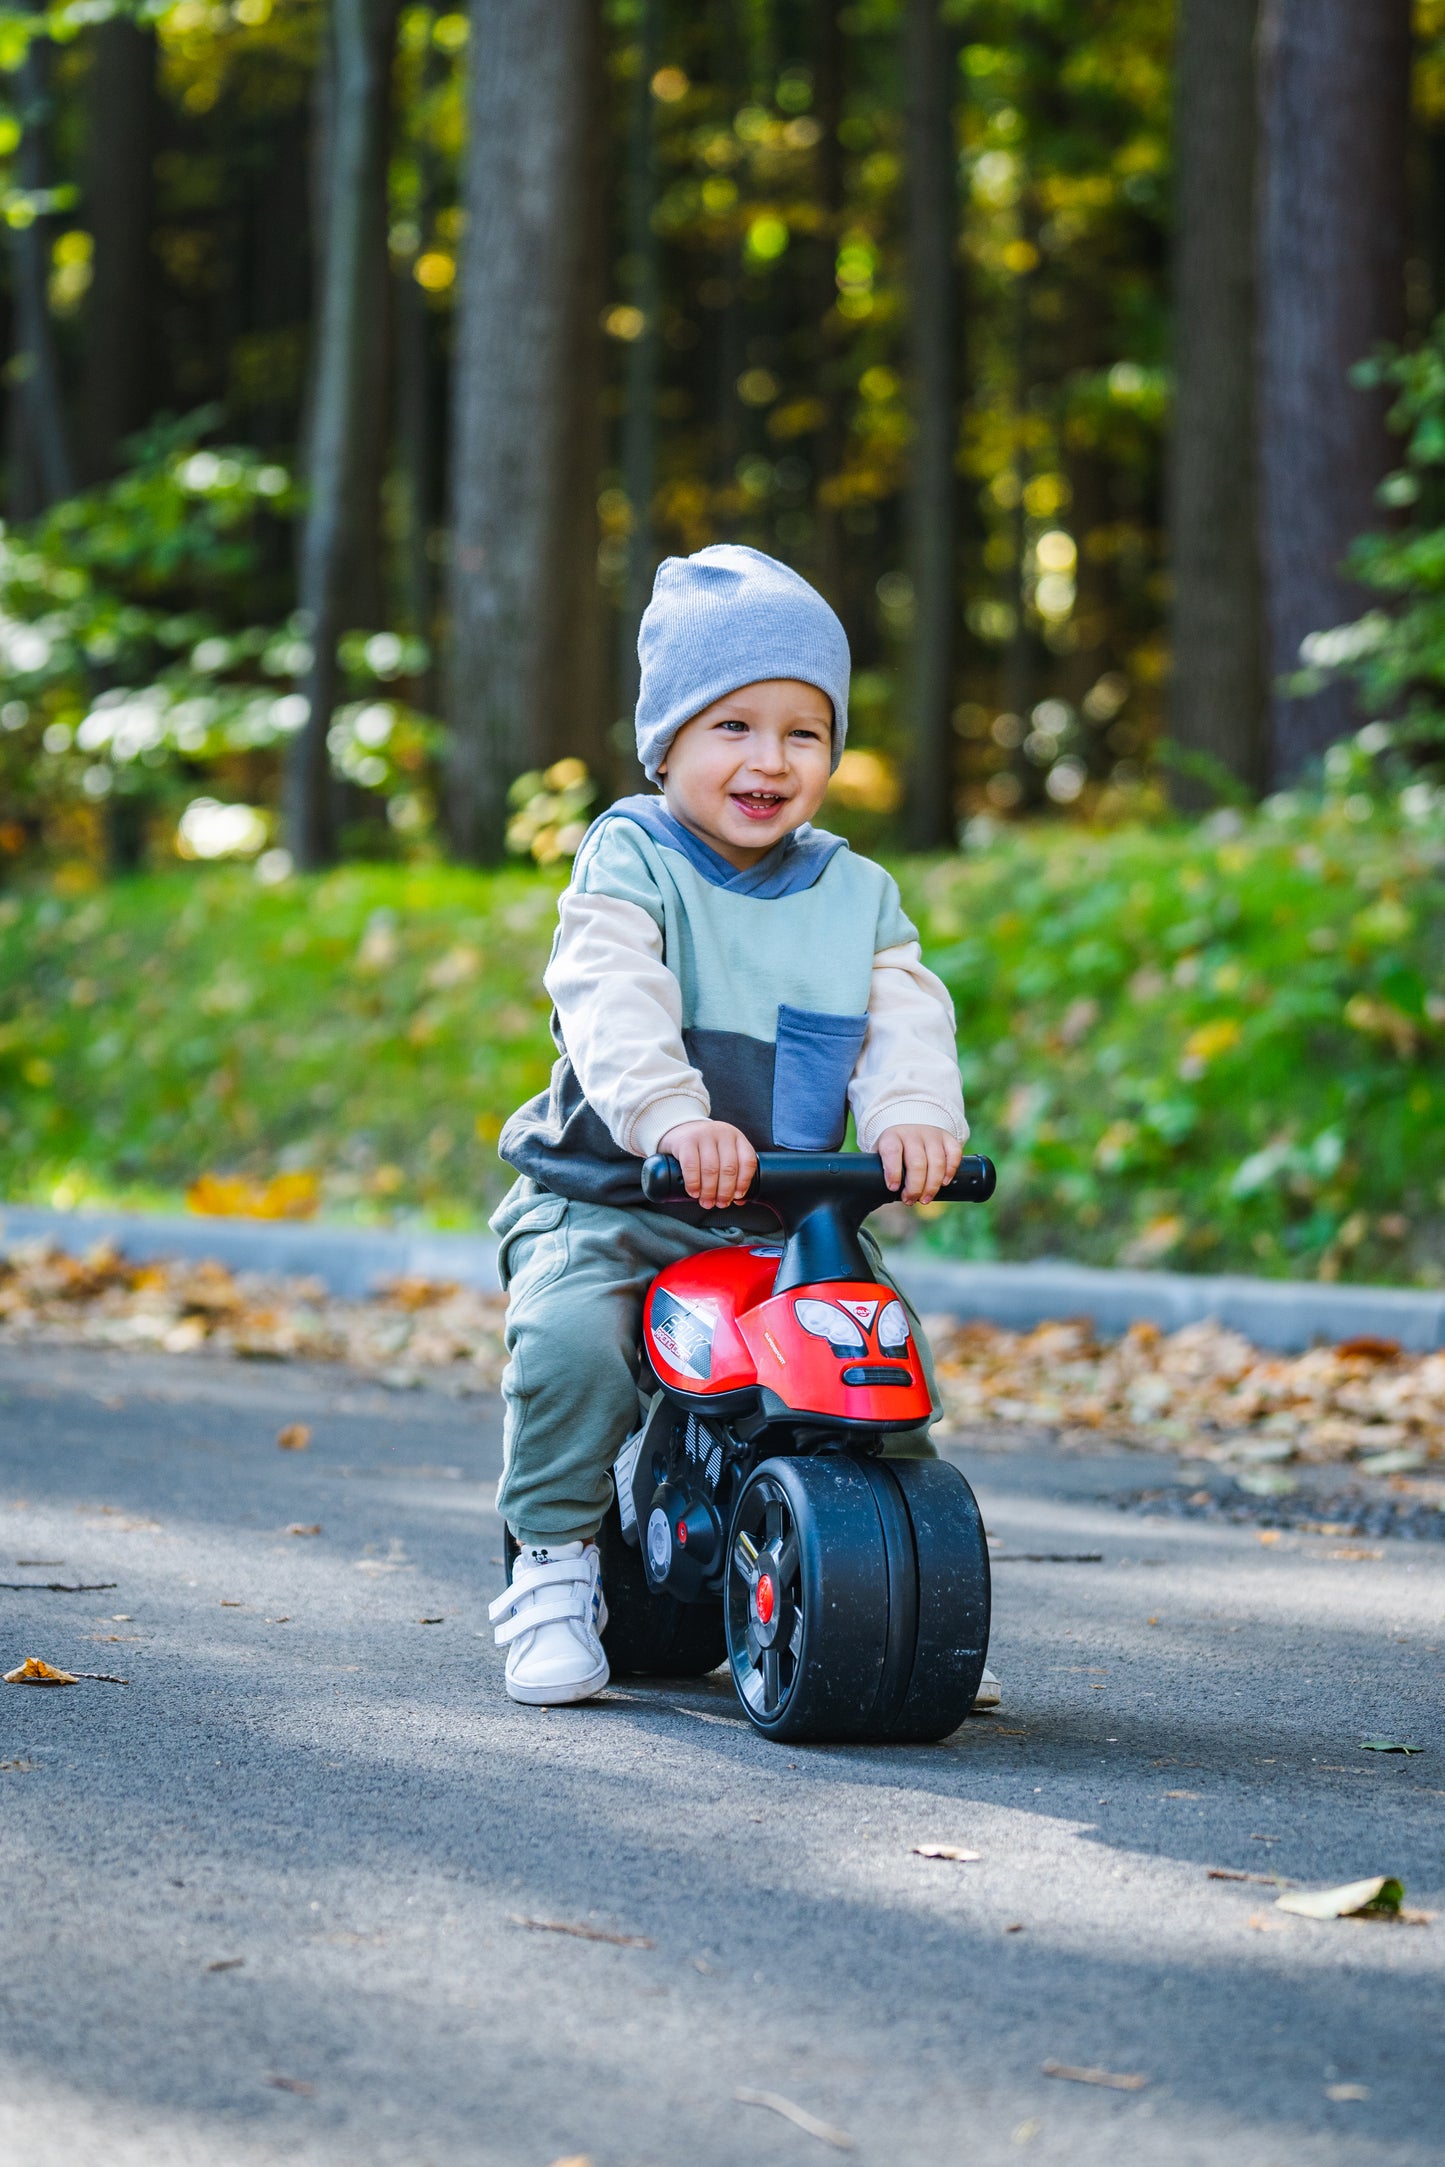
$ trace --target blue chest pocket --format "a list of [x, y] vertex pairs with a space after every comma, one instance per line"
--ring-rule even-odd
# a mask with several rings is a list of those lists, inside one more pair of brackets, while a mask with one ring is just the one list
[[846, 1016], [797, 1009], [784, 1004], [778, 1010], [772, 1110], [772, 1134], [778, 1148], [827, 1152], [840, 1148], [846, 1128], [847, 1088], [866, 1034], [868, 1015]]

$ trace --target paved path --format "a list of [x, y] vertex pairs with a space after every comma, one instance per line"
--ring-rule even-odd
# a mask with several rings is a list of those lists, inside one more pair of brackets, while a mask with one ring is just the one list
[[[1008, 1707], [937, 1748], [778, 1750], [755, 1738], [720, 1679], [690, 1690], [630, 1687], [579, 1713], [521, 1711], [499, 1694], [499, 1657], [476, 1633], [497, 1577], [496, 1426], [490, 1403], [388, 1393], [331, 1371], [30, 1350], [0, 1356], [0, 1578], [116, 1581], [102, 1595], [0, 1594], [0, 1655], [127, 1674], [130, 1685], [0, 1691], [5, 1960], [0, 1976], [0, 2158], [34, 2167], [538, 2167], [583, 2154], [600, 2167], [789, 2167], [831, 2156], [824, 2141], [736, 2093], [773, 2092], [852, 2138], [859, 2161], [890, 2167], [1041, 2161], [1065, 2167], [1334, 2167], [1439, 2162], [1445, 2082], [1445, 1918], [1428, 1927], [1285, 1919], [1266, 1886], [1208, 1880], [1211, 1865], [1323, 1883], [1397, 1871], [1413, 1903], [1445, 1907], [1445, 1727], [1441, 1721], [1445, 1544], [1385, 1543], [1382, 1556], [1332, 1557], [1356, 1543], [1122, 1514], [1110, 1498], [1149, 1477], [1140, 1456], [980, 1455], [969, 1463], [1002, 1551], [1102, 1550], [1101, 1565], [998, 1564], [995, 1649]], [[1047, 2061], [1148, 2076], [1134, 2092], [1049, 2079]], [[936, 1840], [975, 1848], [978, 1864], [928, 1863], [910, 1847]], [[646, 1939], [648, 1947], [529, 1928], [527, 1918]], [[1421, 1742], [1418, 1759], [1361, 1752], [1372, 1734]], [[310, 1423], [309, 1451], [277, 1451], [280, 1424]]]

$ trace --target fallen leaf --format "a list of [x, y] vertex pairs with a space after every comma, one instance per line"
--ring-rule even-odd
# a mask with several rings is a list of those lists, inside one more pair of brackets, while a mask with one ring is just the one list
[[310, 1426], [304, 1423], [296, 1422], [284, 1426], [278, 1431], [276, 1440], [278, 1448], [288, 1451], [305, 1451], [309, 1446], [311, 1435]]
[[1256, 1530], [1256, 1539], [1261, 1545], [1270, 1546], [1277, 1544], [1280, 1540], [1280, 1531], [1275, 1529]]
[[549, 2167], [594, 2167], [591, 2155], [576, 2154], [563, 2156], [551, 2163]]
[[296, 1537], [319, 1537], [323, 1531], [320, 1523], [311, 1524], [292, 1523], [286, 1528], [285, 1534]]
[[77, 1682], [76, 1675], [55, 1667], [37, 1657], [28, 1657], [21, 1666], [5, 1674], [4, 1682], [42, 1686], [56, 1686], [71, 1685]]
[[1330, 1551], [1328, 1555], [1331, 1560], [1344, 1561], [1379, 1561], [1384, 1553], [1379, 1548], [1354, 1547], [1346, 1547]]
[[773, 2092], [739, 2088], [734, 2096], [741, 2103], [762, 2107], [780, 2116], [817, 2140], [838, 2150], [854, 2150], [854, 2139], [846, 2132], [823, 2121], [784, 2096]]
[[1421, 1753], [1427, 1749], [1419, 1745], [1380, 1739], [1367, 1739], [1360, 1742], [1362, 1749], [1377, 1752], [1410, 1755]]
[[208, 1972], [217, 1973], [244, 1967], [245, 1960], [240, 1958], [214, 1960], [206, 1966]]
[[1178, 1800], [1188, 1800], [1195, 1801], [1200, 1799], [1204, 1796], [1196, 1791], [1185, 1789], [1175, 1789], [1162, 1794], [1163, 1799]]
[[218, 1606], [223, 1607], [242, 1608], [246, 1606], [239, 1599], [221, 1599]]
[[419, 1624], [425, 1626], [438, 1625], [445, 1621], [443, 1616], [425, 1616], [418, 1619]]
[[1256, 1884], [1276, 1887], [1285, 1885], [1282, 1877], [1236, 1870], [1220, 1869], [1208, 1869], [1205, 1877], [1215, 1880]]
[[1042, 2065], [1042, 2072], [1049, 2077], [1118, 2090], [1137, 2091], [1146, 2087], [1149, 2081], [1148, 2075], [1141, 2073], [1118, 2073], [1094, 2067], [1079, 2067], [1046, 2061]]
[[265, 2081], [274, 2088], [302, 2096], [313, 2096], [316, 2088], [313, 2082], [293, 2077], [280, 2075], [268, 2075]]
[[528, 1930], [557, 1933], [590, 1941], [641, 1949], [651, 1949], [656, 1945], [650, 1938], [617, 1933], [592, 1926], [586, 1923], [551, 1920], [517, 1914], [508, 1914], [513, 1923]]
[[978, 1862], [982, 1855], [976, 1851], [950, 1844], [925, 1844], [912, 1846], [913, 1854], [927, 1859], [964, 1862]]
[[1276, 1908], [1308, 1918], [1326, 1920], [1369, 1913], [1380, 1916], [1393, 1916], [1399, 1913], [1404, 1893], [1399, 1879], [1382, 1875], [1324, 1890], [1294, 1890], [1278, 1898]]
[[1023, 1922], [1012, 1922], [1005, 1925], [1004, 1932], [1008, 1934], [1014, 1934], [1019, 1933], [1025, 1930]]
[[1367, 2100], [1370, 2096], [1369, 2088], [1359, 2083], [1336, 2083], [1325, 2086], [1325, 2097], [1334, 2102], [1359, 2101]]
[[8, 1772], [25, 1773], [34, 1772], [39, 1764], [21, 1757], [0, 1761], [0, 1772]]

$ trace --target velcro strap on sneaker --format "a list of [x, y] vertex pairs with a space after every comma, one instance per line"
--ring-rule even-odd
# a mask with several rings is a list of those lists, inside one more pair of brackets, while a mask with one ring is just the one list
[[585, 1554], [577, 1558], [549, 1561], [539, 1565], [518, 1568], [519, 1575], [502, 1594], [489, 1605], [488, 1618], [494, 1622], [512, 1608], [516, 1602], [535, 1591], [562, 1585], [584, 1586], [591, 1590], [592, 1572], [589, 1560]]
[[570, 1590], [553, 1590], [519, 1608], [507, 1621], [497, 1626], [494, 1635], [496, 1645], [504, 1646], [522, 1635], [543, 1625], [560, 1622], [578, 1622], [591, 1618], [592, 1598], [590, 1591], [580, 1586]]

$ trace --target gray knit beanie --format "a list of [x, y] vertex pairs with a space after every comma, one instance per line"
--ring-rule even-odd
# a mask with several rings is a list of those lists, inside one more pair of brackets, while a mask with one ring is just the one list
[[635, 725], [638, 757], [650, 782], [658, 781], [658, 769], [681, 726], [727, 693], [763, 679], [789, 678], [814, 685], [828, 696], [833, 707], [832, 766], [836, 769], [846, 738], [850, 658], [846, 635], [836, 613], [807, 581], [777, 560], [745, 545], [717, 544], [684, 558], [670, 557], [660, 565], [639, 631], [640, 686]]

